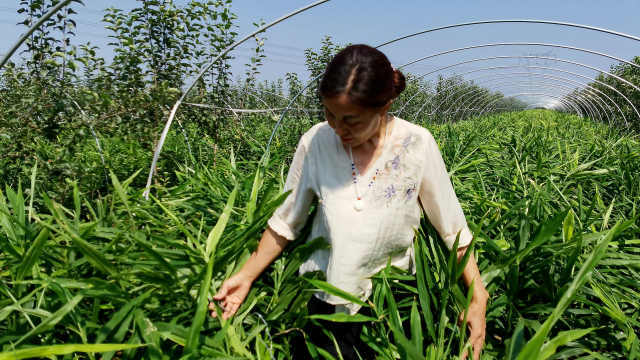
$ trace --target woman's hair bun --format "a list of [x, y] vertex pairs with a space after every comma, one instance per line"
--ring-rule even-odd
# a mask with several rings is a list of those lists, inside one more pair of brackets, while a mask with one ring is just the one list
[[406, 86], [405, 76], [404, 75], [400, 70], [396, 69], [394, 69], [393, 76], [393, 98], [396, 98], [401, 93], [405, 90]]

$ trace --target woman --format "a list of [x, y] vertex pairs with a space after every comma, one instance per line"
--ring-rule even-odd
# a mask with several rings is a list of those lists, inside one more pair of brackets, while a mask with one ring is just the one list
[[[463, 256], [472, 236], [448, 175], [436, 142], [428, 130], [388, 114], [392, 102], [405, 88], [404, 74], [393, 68], [385, 55], [376, 49], [366, 45], [352, 45], [339, 52], [327, 66], [319, 90], [327, 121], [315, 125], [301, 137], [286, 179], [285, 190], [293, 191], [270, 219], [257, 249], [239, 272], [225, 281], [213, 299], [220, 301], [225, 319], [233, 315], [247, 296], [252, 283], [298, 234], [305, 223], [314, 197], [318, 198], [318, 210], [314, 219], [310, 240], [322, 235], [331, 245], [330, 249], [319, 249], [300, 267], [299, 274], [319, 270], [324, 272], [329, 283], [367, 300], [373, 287], [369, 277], [385, 267], [389, 256], [394, 266], [415, 272], [412, 242], [415, 228], [419, 226], [420, 204], [450, 250], [459, 232], [458, 260]], [[462, 275], [468, 287], [475, 279], [473, 299], [468, 312], [468, 319], [474, 359], [478, 359], [484, 342], [486, 305], [488, 294], [482, 283], [475, 258], [471, 255]], [[372, 350], [360, 341], [358, 330], [361, 325], [324, 323], [335, 335], [344, 358], [355, 358], [354, 346], [364, 359], [373, 358]], [[331, 313], [340, 311], [355, 315], [361, 306], [322, 292], [316, 292], [308, 305], [309, 313]], [[335, 356], [336, 351], [332, 343], [309, 321], [304, 329], [313, 344], [319, 344]], [[307, 358], [304, 341], [294, 343], [294, 358]]]

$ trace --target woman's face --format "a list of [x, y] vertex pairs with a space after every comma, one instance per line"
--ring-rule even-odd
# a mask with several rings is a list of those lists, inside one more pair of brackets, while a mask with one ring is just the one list
[[343, 144], [350, 145], [354, 148], [364, 143], [378, 133], [381, 124], [388, 107], [384, 107], [381, 109], [375, 109], [365, 108], [351, 102], [346, 95], [342, 94], [335, 97], [321, 99], [324, 105], [325, 117], [329, 124], [340, 138]]

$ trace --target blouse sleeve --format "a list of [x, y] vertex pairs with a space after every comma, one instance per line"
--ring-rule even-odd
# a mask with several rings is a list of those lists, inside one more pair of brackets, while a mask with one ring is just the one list
[[428, 218], [431, 223], [438, 232], [448, 248], [452, 249], [458, 232], [460, 232], [458, 248], [464, 247], [470, 243], [473, 237], [467, 223], [460, 204], [454, 190], [443, 159], [437, 144], [432, 134], [427, 131], [426, 141], [427, 143], [427, 156], [422, 177], [421, 186], [419, 192], [419, 197]]
[[278, 234], [291, 241], [296, 239], [305, 223], [308, 217], [311, 204], [315, 196], [312, 185], [312, 171], [311, 162], [308, 156], [307, 147], [302, 138], [299, 142], [291, 164], [288, 173], [284, 188], [284, 192], [292, 190], [285, 200], [275, 211], [267, 223], [270, 228]]

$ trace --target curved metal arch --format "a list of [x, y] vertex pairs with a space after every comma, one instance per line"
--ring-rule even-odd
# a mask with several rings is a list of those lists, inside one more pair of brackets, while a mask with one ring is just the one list
[[[466, 88], [464, 93], [456, 98], [456, 100], [454, 100], [454, 104], [461, 100], [463, 96], [469, 93], [476, 92], [483, 90], [489, 91], [488, 89], [484, 88], [474, 88], [470, 89]], [[417, 118], [422, 111], [426, 105], [428, 103], [424, 103], [416, 113], [414, 116], [414, 119]], [[463, 103], [462, 102], [461, 107], [464, 107], [469, 100], [470, 99], [465, 99]], [[481, 94], [484, 95], [488, 96], [497, 95], [494, 93], [489, 92], [488, 94]], [[474, 103], [472, 103], [467, 106], [472, 108], [473, 104]], [[432, 115], [436, 112], [434, 111], [428, 115]], [[451, 108], [453, 105], [452, 103], [449, 107]], [[456, 92], [453, 93], [457, 93], [457, 90]]]
[[[521, 93], [512, 94], [506, 95], [505, 93], [505, 97], [516, 97], [523, 96], [528, 95], [526, 96], [532, 95], [545, 96], [550, 98], [554, 98], [559, 101], [564, 101], [564, 99], [556, 96], [545, 93], [539, 93], [523, 92]], [[482, 116], [491, 103], [484, 105], [484, 110], [481, 111], [478, 116]], [[492, 102], [499, 100], [497, 99]]]
[[[461, 106], [464, 106], [469, 99], [464, 98], [464, 96], [470, 93], [477, 92], [484, 90], [490, 91], [493, 89], [485, 88], [473, 88], [469, 89], [467, 88], [465, 92], [456, 97], [456, 98], [450, 106], [451, 107], [456, 103], [463, 99], [464, 99], [463, 102], [464, 101]], [[434, 115], [437, 109], [430, 113], [427, 115]], [[449, 97], [454, 94], [457, 94], [458, 91], [454, 92], [454, 93], [449, 95]], [[422, 108], [417, 112], [419, 116], [419, 112], [420, 113]], [[516, 84], [512, 81], [510, 81], [511, 84]], [[498, 84], [491, 84], [494, 85], [499, 85], [500, 83]], [[467, 105], [472, 107], [472, 104]], [[564, 87], [565, 90], [568, 87]], [[497, 79], [493, 79], [491, 80], [495, 80]], [[443, 102], [446, 101], [445, 99]], [[538, 86], [540, 85], [535, 85]]]
[[527, 110], [529, 110], [534, 108], [538, 106], [542, 107], [542, 108], [551, 110], [550, 108], [546, 107], [548, 103], [549, 102], [545, 102], [539, 101], [526, 105], [528, 106], [524, 109]]
[[[586, 112], [589, 108], [579, 104], [577, 100], [573, 98], [561, 97], [559, 95], [546, 93], [545, 91], [544, 95], [552, 95], [557, 96], [556, 101], [562, 104], [565, 109], [568, 113], [574, 113], [578, 116], [583, 118], [587, 116], [592, 116], [591, 114]], [[485, 110], [487, 105], [491, 103], [491, 99], [480, 99], [476, 106], [480, 108], [484, 107]], [[504, 95], [505, 99], [510, 97], [508, 95]], [[483, 112], [479, 113], [483, 115]], [[480, 114], [476, 116], [481, 116]]]
[[[494, 105], [487, 109], [487, 110], [484, 115], [496, 114], [500, 114], [508, 112], [515, 112], [524, 111], [528, 109], [527, 107], [521, 108], [523, 109], [513, 110], [512, 108], [508, 107], [499, 107], [495, 105]], [[564, 106], [565, 105], [559, 104], [562, 105], [561, 110], [559, 110], [555, 108], [545, 108], [545, 109], [553, 111], [563, 111], [567, 112], [566, 108]], [[535, 104], [543, 105], [547, 103], [544, 102], [536, 102]], [[474, 109], [469, 109], [472, 110], [478, 111], [482, 109], [476, 108], [472, 108]], [[509, 110], [511, 111], [506, 111]]]
[[[585, 87], [584, 91], [585, 90], [598, 93], [598, 94], [594, 94], [596, 98], [601, 100], [604, 104], [604, 101], [597, 95], [599, 94], [605, 97], [607, 99], [614, 105], [621, 115], [626, 124], [628, 123], [625, 114], [619, 106], [616, 101], [612, 99], [605, 93], [592, 86], [587, 83], [580, 82], [575, 80], [563, 77], [548, 74], [532, 73], [528, 72], [526, 73], [520, 73], [532, 76], [541, 76], [559, 80], [561, 80], [577, 84]], [[559, 69], [549, 68], [550, 69], [561, 72], [581, 76], [581, 75]], [[616, 89], [612, 87], [613, 90], [619, 93]], [[625, 96], [620, 93], [623, 97]], [[586, 78], [588, 77], [582, 76]], [[633, 106], [633, 104], [630, 105]]]
[[[584, 113], [581, 108], [584, 107], [588, 112], [590, 109], [588, 106], [580, 105], [581, 104], [577, 99], [573, 98], [568, 98], [563, 93], [562, 103], [573, 109], [572, 111], [576, 112], [579, 116], [584, 117]], [[483, 94], [476, 98], [471, 101], [467, 107], [478, 107], [486, 105], [486, 103], [482, 104], [486, 99], [487, 103], [493, 97]], [[497, 101], [503, 98], [509, 98], [501, 92], [500, 96], [494, 100]], [[467, 104], [468, 100], [460, 106], [463, 107]], [[550, 94], [546, 93], [546, 94], [560, 96], [559, 94]], [[465, 111], [463, 112], [462, 117], [465, 117]], [[589, 116], [593, 116], [591, 113]], [[472, 115], [466, 115], [467, 117]]]
[[[554, 95], [554, 99], [561, 104], [562, 104], [566, 111], [570, 113], [573, 112], [580, 117], [585, 117], [584, 111], [578, 106], [574, 102], [575, 100], [557, 96], [554, 94], [543, 93], [549, 95]], [[489, 104], [490, 104], [501, 99], [500, 97], [493, 99], [487, 98], [489, 97], [485, 97], [479, 100], [481, 101], [475, 106], [478, 107], [482, 106], [481, 110], [482, 109], [487, 109]], [[503, 94], [503, 98], [509, 98], [509, 96]], [[480, 114], [475, 116], [481, 116]]]
[[497, 20], [489, 20], [461, 23], [443, 26], [429, 29], [403, 36], [385, 42], [375, 47], [378, 48], [409, 38], [424, 34], [452, 28], [486, 24], [513, 23], [521, 23], [542, 24], [563, 26], [568, 27], [572, 27], [595, 31], [604, 33], [633, 40], [640, 42], [640, 38], [632, 35], [607, 29], [580, 24], [547, 20], [527, 19], [501, 19]]
[[[564, 96], [565, 100], [572, 103], [578, 107], [584, 110], [589, 116], [595, 120], [603, 120], [601, 115], [591, 104], [591, 103], [577, 96], [568, 95], [563, 93], [555, 93], [553, 95]], [[540, 86], [534, 87], [529, 88], [528, 86], [523, 86], [522, 90], [533, 91], [551, 90], [556, 88], [550, 88], [548, 89]], [[476, 106], [476, 101], [473, 101], [471, 106]]]
[[[464, 80], [467, 82], [475, 81], [479, 79], [483, 79], [489, 77], [500, 76], [504, 77], [506, 76], [511, 77], [515, 75], [520, 76], [532, 76], [541, 77], [547, 79], [552, 79], [564, 83], [571, 83], [583, 86], [589, 91], [589, 94], [593, 94], [594, 98], [603, 103], [609, 111], [611, 111], [609, 106], [596, 92], [600, 93], [615, 105], [618, 105], [604, 93], [586, 83], [580, 82], [570, 79], [564, 77], [554, 76], [548, 74], [544, 74], [527, 72], [512, 72], [510, 73], [490, 74]], [[440, 105], [447, 101], [454, 93], [450, 94], [435, 107], [431, 114], [439, 109]], [[456, 85], [452, 85], [441, 90], [444, 91]], [[619, 107], [618, 109], [623, 117], [625, 115]], [[474, 85], [479, 84], [483, 82], [475, 82]], [[614, 116], [612, 112], [610, 116]]]
[[[439, 109], [442, 104], [443, 104], [450, 98], [455, 94], [457, 94], [457, 92], [453, 92], [455, 93], [450, 94], [436, 106], [434, 110], [429, 113], [429, 115], [432, 115], [436, 113]], [[465, 92], [465, 93], [458, 96], [455, 101], [459, 101], [464, 95], [469, 93], [470, 92]], [[606, 113], [609, 123], [611, 123], [611, 118], [608, 113]], [[596, 96], [595, 98], [600, 101], [603, 102], [600, 98]], [[483, 82], [478, 82], [474, 84], [476, 85], [480, 84]], [[562, 84], [566, 84], [566, 82], [561, 82]], [[493, 79], [491, 80], [495, 80], [497, 79]], [[586, 97], [586, 94], [582, 94], [585, 95]], [[505, 76], [507, 75], [502, 75]]]
[[[552, 79], [558, 81], [562, 83], [562, 87], [566, 89], [574, 90], [574, 88], [571, 88], [565, 85], [567, 82], [555, 79], [551, 76], [546, 76], [543, 74], [539, 74], [545, 79]], [[457, 91], [447, 96], [447, 98], [441, 101], [432, 112], [429, 113], [429, 115], [433, 115], [446, 100], [452, 96], [458, 93]], [[597, 96], [595, 98], [599, 101], [598, 104], [603, 111], [608, 108], [602, 99]], [[469, 90], [463, 94], [459, 95], [454, 102], [456, 102], [465, 95], [469, 93]], [[590, 104], [592, 102], [587, 98], [586, 93], [584, 93], [579, 95], [583, 96]], [[611, 118], [607, 112], [605, 111], [609, 124], [611, 124]], [[478, 85], [485, 82], [479, 82], [473, 84]], [[497, 79], [489, 79], [492, 81], [499, 80]], [[527, 74], [526, 72], [521, 74]], [[507, 76], [506, 74], [501, 76]], [[601, 105], [603, 102], [604, 106]], [[495, 83], [491, 85], [496, 85]], [[419, 109], [418, 113], [421, 111]], [[602, 117], [600, 114], [600, 118]]]
[[[483, 106], [486, 105], [483, 109], [487, 109], [489, 107], [487, 104], [491, 103], [492, 104], [501, 99], [509, 98], [503, 94], [489, 93], [483, 95], [479, 98], [474, 99], [480, 101], [475, 107], [471, 107], [471, 105], [467, 107], [461, 107], [452, 113], [457, 113], [465, 109], [476, 109], [480, 105], [482, 101], [486, 101]], [[567, 99], [554, 95], [558, 102], [560, 102], [563, 106], [568, 112], [575, 112], [579, 117], [584, 117], [581, 109]], [[470, 115], [471, 118], [474, 115]], [[475, 116], [481, 116], [480, 114]]]
[[145, 189], [143, 193], [143, 197], [148, 200], [153, 175], [153, 171], [155, 167], [169, 129], [172, 122], [180, 105], [193, 88], [199, 79], [218, 61], [229, 52], [257, 34], [263, 32], [268, 29], [289, 18], [330, 0], [320, 0], [293, 11], [261, 27], [240, 40], [235, 42], [220, 52], [213, 60], [203, 67], [195, 78], [175, 103], [170, 112], [168, 119], [162, 132], [156, 150], [154, 154]]
[[[501, 96], [497, 97], [495, 96], [486, 96], [480, 101], [484, 101], [485, 108], [475, 107], [469, 108], [465, 108], [465, 110], [469, 110], [473, 109], [477, 111], [478, 110], [487, 110], [479, 114], [469, 114], [468, 117], [479, 117], [489, 113], [495, 109], [496, 103], [499, 99], [508, 98]], [[557, 96], [555, 101], [559, 103], [560, 107], [564, 112], [573, 113], [580, 117], [584, 117], [584, 115], [580, 109], [574, 104], [566, 99], [563, 99]], [[479, 106], [482, 102], [478, 103], [478, 107]], [[456, 111], [456, 113], [460, 111]]]
[[[568, 94], [558, 94], [574, 100], [578, 105], [584, 107], [590, 114], [593, 119], [598, 119], [602, 122], [604, 122], [602, 115], [595, 105], [588, 100], [584, 98], [580, 95], [570, 93]], [[563, 85], [553, 84], [522, 84], [511, 81], [506, 82], [502, 82], [497, 84], [490, 84], [493, 86], [499, 86], [503, 85], [510, 86], [519, 86], [525, 88], [530, 87], [532, 88], [547, 87], [550, 89], [561, 89], [565, 91], [570, 88]], [[468, 106], [474, 106], [473, 100]], [[465, 103], [460, 106], [464, 106], [467, 101], [470, 101], [465, 99]]]
[[493, 60], [500, 59], [541, 59], [554, 61], [566, 63], [583, 67], [606, 74], [630, 86], [636, 90], [636, 91], [640, 92], [640, 87], [638, 87], [632, 83], [620, 77], [605, 70], [599, 69], [599, 68], [565, 59], [548, 57], [543, 56], [529, 55], [522, 55], [518, 56], [495, 56], [482, 58], [478, 58], [464, 61], [436, 69], [436, 70], [426, 73], [420, 76], [422, 77], [447, 69], [457, 66], [470, 63], [481, 61]]
[[[288, 98], [277, 93], [266, 90], [260, 90], [266, 93], [285, 100], [288, 100]], [[307, 116], [307, 117], [311, 118], [311, 116], [308, 110], [309, 109], [303, 108], [302, 107], [298, 105], [296, 106], [297, 110], [304, 112]]]
[[426, 56], [404, 64], [398, 67], [399, 69], [427, 59], [433, 58], [451, 53], [473, 49], [480, 48], [502, 46], [536, 46], [560, 48], [573, 50], [596, 55], [609, 58], [617, 61], [622, 62], [640, 69], [640, 65], [634, 63], [605, 53], [599, 52], [593, 50], [558, 44], [523, 42], [508, 42], [506, 43], [496, 43], [476, 45], [453, 49]]
[[549, 106], [549, 102], [547, 101], [538, 101], [530, 104], [526, 106], [523, 110], [529, 110], [534, 108], [537, 106], [539, 106], [547, 110], [556, 111], [567, 111], [567, 109], [560, 103], [554, 104], [554, 106], [550, 107]]
[[[640, 41], [640, 38], [606, 29], [598, 28], [584, 25], [551, 21], [539, 20], [496, 20], [492, 21], [484, 21], [451, 25], [439, 28], [431, 29], [395, 39], [377, 46], [375, 47], [380, 47], [405, 38], [448, 28], [478, 24], [491, 23], [532, 23], [551, 24], [569, 26], [593, 30], [629, 38], [635, 40]], [[287, 111], [285, 110], [276, 124], [267, 145], [267, 154], [268, 152], [269, 146], [278, 127]], [[301, 91], [306, 90], [311, 83], [321, 76], [319, 76], [314, 79], [311, 79], [305, 87]], [[169, 117], [175, 116], [175, 112], [172, 108], [172, 113]], [[148, 187], [145, 191], [145, 197], [148, 197]], [[152, 177], [153, 165], [150, 172]], [[156, 154], [154, 154], [154, 160], [156, 160]], [[289, 109], [292, 103], [288, 104]], [[163, 135], [167, 136], [163, 130]], [[293, 98], [297, 98], [299, 94]], [[260, 30], [255, 33], [259, 32], [264, 30]], [[318, 4], [311, 4], [314, 6]]]
[[549, 102], [545, 102], [539, 101], [537, 102], [536, 102], [529, 104], [528, 105], [524, 110], [529, 110], [535, 108], [536, 106], [540, 106], [548, 110], [557, 111], [556, 108], [551, 108], [547, 107], [548, 103]]
[[[586, 86], [591, 88], [597, 91], [609, 99], [613, 103], [615, 104], [617, 108], [620, 112], [626, 124], [629, 124], [624, 113], [614, 101], [610, 99], [607, 95], [600, 91], [592, 87], [586, 83], [582, 83], [581, 82], [582, 86]], [[460, 74], [460, 76], [479, 71], [486, 70], [491, 70], [503, 67], [489, 67], [487, 68], [477, 69]], [[588, 77], [578, 74], [555, 68], [543, 68], [566, 73], [578, 76], [584, 77], [588, 79]], [[407, 100], [403, 106], [399, 111], [401, 113], [404, 109], [418, 94], [417, 93], [408, 100]], [[511, 66], [506, 68], [516, 68], [520, 67], [529, 68], [538, 68], [531, 66], [523, 66], [519, 65], [517, 66]], [[446, 90], [452, 87], [458, 86], [460, 84], [455, 84], [441, 90]], [[614, 88], [610, 87], [619, 94], [624, 97], [625, 96]], [[595, 80], [595, 81], [604, 85], [608, 87], [608, 85], [599, 81]], [[633, 108], [634, 106], [627, 98], [626, 100], [630, 103]]]
[[[476, 69], [465, 72], [457, 75], [461, 76], [481, 71], [503, 69], [514, 69], [518, 68], [531, 69], [535, 69], [548, 70], [560, 72], [583, 78], [588, 80], [599, 84], [612, 90], [619, 95], [633, 108], [636, 114], [640, 119], [640, 113], [633, 103], [622, 93], [614, 87], [606, 83], [596, 79], [590, 78], [587, 76], [566, 70], [552, 67], [539, 66], [535, 65], [508, 65], [504, 66], [495, 66]], [[623, 118], [625, 122], [625, 126], [629, 127], [629, 123], [623, 112], [621, 111], [616, 102], [616, 105], [622, 114]], [[407, 105], [415, 96], [407, 101]]]

